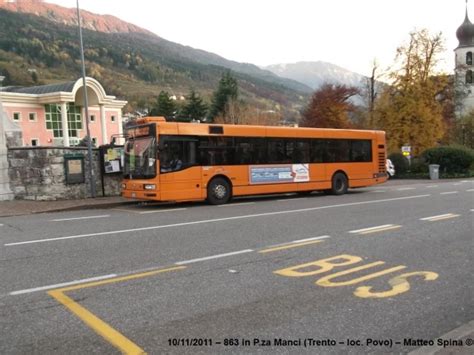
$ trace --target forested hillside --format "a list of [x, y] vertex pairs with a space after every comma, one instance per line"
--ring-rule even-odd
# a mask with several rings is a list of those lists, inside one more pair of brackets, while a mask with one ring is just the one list
[[[264, 110], [279, 110], [283, 115], [296, 117], [302, 106], [306, 104], [310, 88], [296, 81], [280, 78], [271, 72], [260, 69], [253, 65], [229, 61], [214, 54], [173, 43], [154, 35], [141, 32], [112, 33], [84, 30], [84, 43], [87, 74], [99, 80], [104, 86], [107, 92], [130, 102], [129, 110], [146, 107], [155, 100], [161, 90], [165, 90], [177, 96], [186, 95], [192, 87], [205, 98], [211, 95], [224, 71], [231, 69], [238, 81], [241, 97], [251, 105]], [[6, 78], [3, 85], [31, 85], [77, 79], [80, 75], [80, 57], [77, 27], [63, 25], [38, 16], [0, 9], [0, 70]]]

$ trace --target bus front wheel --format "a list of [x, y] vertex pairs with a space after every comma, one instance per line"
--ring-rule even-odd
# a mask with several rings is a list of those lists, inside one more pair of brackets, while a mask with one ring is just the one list
[[223, 178], [216, 177], [209, 184], [207, 190], [207, 199], [210, 203], [214, 205], [218, 205], [227, 203], [230, 199], [231, 195], [231, 188], [228, 182]]
[[348, 189], [348, 180], [345, 174], [341, 173], [337, 173], [333, 176], [332, 181], [332, 186], [330, 190], [330, 193], [334, 195], [342, 195], [346, 193]]

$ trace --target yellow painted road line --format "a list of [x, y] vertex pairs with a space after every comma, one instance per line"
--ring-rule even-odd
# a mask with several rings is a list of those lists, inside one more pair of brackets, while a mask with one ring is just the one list
[[283, 245], [277, 247], [265, 249], [258, 251], [258, 253], [267, 253], [281, 250], [299, 247], [307, 245], [314, 244], [322, 242], [322, 240], [312, 240], [314, 241], [310, 241], [299, 243], [294, 243]]
[[383, 228], [371, 230], [369, 231], [361, 232], [358, 234], [363, 234], [363, 235], [372, 233], [385, 231], [392, 230], [396, 229], [401, 228], [401, 225], [393, 225], [391, 226], [390, 226]]
[[422, 218], [420, 218], [420, 220], [425, 221], [436, 221], [448, 219], [457, 217], [461, 216], [459, 214], [455, 214], [449, 213], [450, 214], [446, 214], [434, 216]]
[[86, 288], [99, 286], [114, 283], [141, 278], [154, 275], [161, 273], [178, 270], [185, 269], [185, 266], [178, 266], [165, 269], [160, 269], [142, 273], [123, 276], [105, 280], [76, 285], [48, 291], [48, 294], [64, 306], [102, 337], [115, 347], [125, 354], [145, 354], [144, 350], [116, 330], [66, 295], [64, 292]]
[[111, 344], [125, 354], [145, 354], [145, 351], [113, 328], [86, 309], [74, 301], [62, 292], [58, 290], [48, 291], [48, 294], [62, 304], [85, 323], [87, 325]]
[[365, 234], [387, 230], [399, 228], [401, 227], [400, 225], [386, 224], [388, 225], [383, 225], [372, 227], [355, 230], [349, 231], [349, 233], [354, 234]]
[[142, 278], [162, 273], [172, 271], [178, 270], [186, 268], [185, 266], [175, 266], [177, 267], [172, 267], [164, 269], [159, 269], [141, 273], [128, 275], [99, 281], [91, 282], [83, 284], [79, 284], [58, 289], [56, 291], [66, 292], [74, 290], [86, 288], [99, 286], [107, 284], [115, 283], [125, 281]]

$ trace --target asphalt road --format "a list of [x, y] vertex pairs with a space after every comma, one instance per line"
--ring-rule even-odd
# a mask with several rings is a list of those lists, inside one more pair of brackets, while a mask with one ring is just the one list
[[135, 352], [160, 353], [377, 353], [410, 352], [426, 341], [442, 339], [444, 334], [474, 319], [473, 241], [474, 179], [452, 182], [416, 183], [405, 186], [390, 184], [355, 190], [344, 196], [327, 196], [316, 193], [306, 197], [284, 195], [238, 199], [225, 206], [210, 206], [204, 203], [164, 205], [149, 204], [102, 210], [88, 210], [41, 214], [0, 219], [0, 354], [27, 353], [70, 354]]

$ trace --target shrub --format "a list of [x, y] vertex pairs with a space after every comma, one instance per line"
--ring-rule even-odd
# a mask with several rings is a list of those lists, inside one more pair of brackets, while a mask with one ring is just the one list
[[413, 158], [409, 167], [409, 171], [412, 173], [423, 174], [428, 174], [429, 170], [428, 164], [427, 163], [423, 157], [416, 157], [414, 158]]
[[422, 153], [422, 157], [427, 164], [436, 164], [440, 165], [440, 172], [449, 174], [458, 173], [465, 173], [469, 172], [470, 167], [474, 162], [474, 150], [463, 147], [447, 146], [440, 146], [442, 147], [431, 148], [426, 150]]
[[401, 153], [396, 152], [398, 153], [392, 153], [387, 156], [391, 160], [395, 167], [396, 175], [405, 173], [408, 169], [409, 166], [409, 162], [407, 158]]

